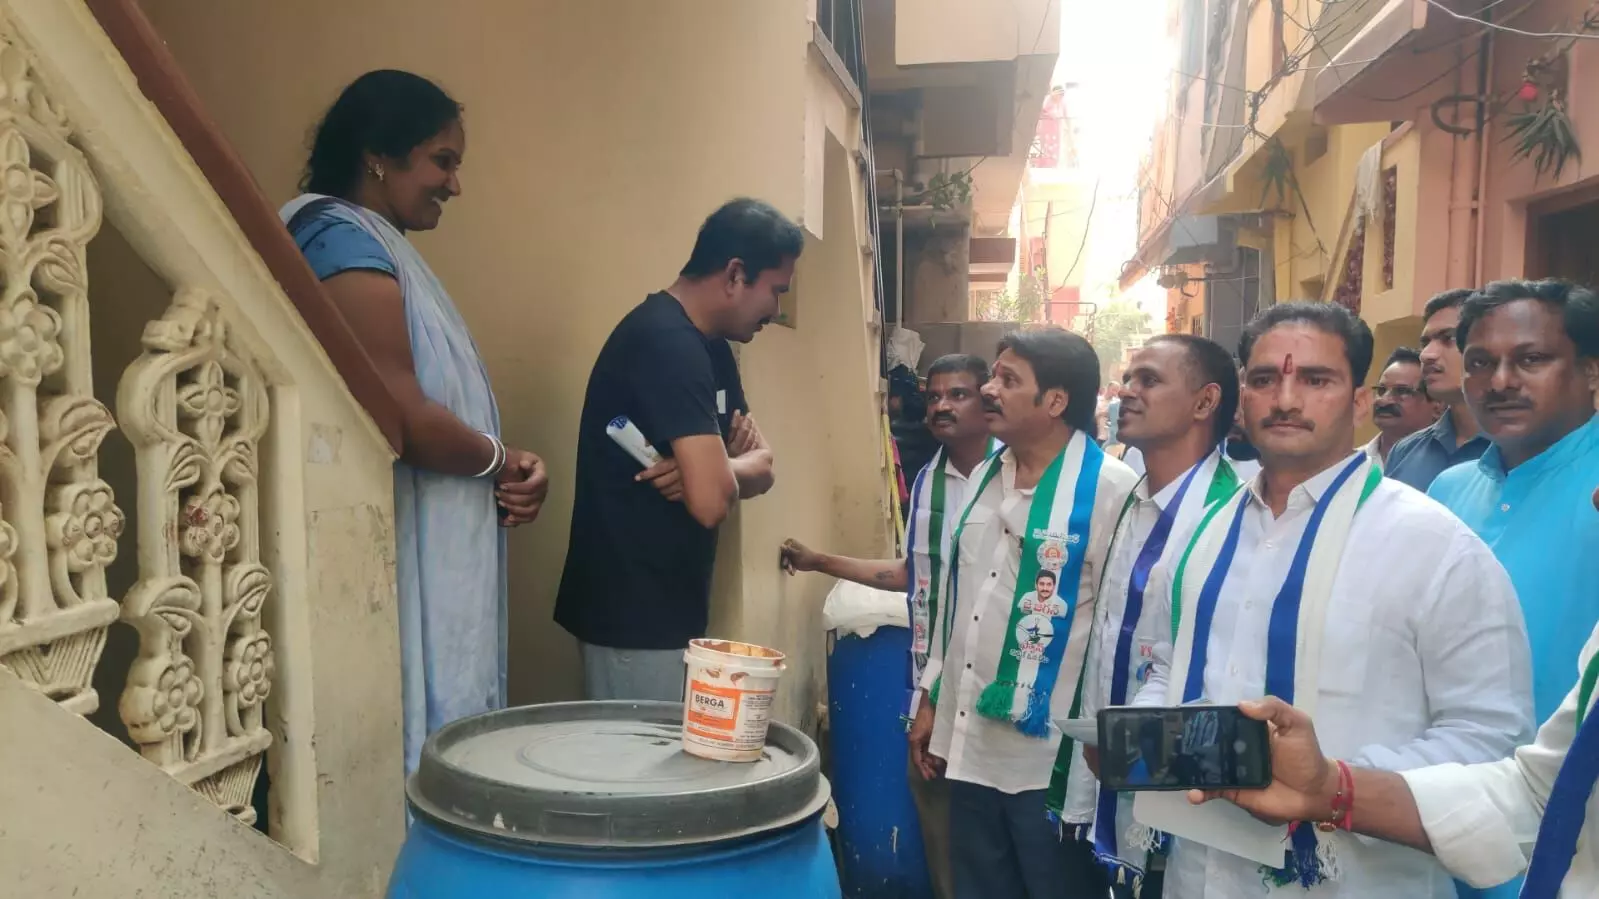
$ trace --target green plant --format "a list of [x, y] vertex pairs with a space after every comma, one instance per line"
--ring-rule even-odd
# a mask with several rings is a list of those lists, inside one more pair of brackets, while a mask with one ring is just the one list
[[995, 322], [1011, 322], [1018, 321], [1018, 297], [1009, 290], [998, 290], [990, 293], [976, 310], [977, 320]]
[[1515, 142], [1511, 157], [1516, 160], [1532, 160], [1537, 180], [1551, 169], [1555, 179], [1559, 179], [1567, 162], [1581, 159], [1581, 149], [1566, 106], [1566, 90], [1569, 81], [1570, 53], [1578, 40], [1599, 30], [1599, 0], [1595, 0], [1564, 40], [1528, 61], [1519, 88], [1498, 105], [1519, 101], [1523, 111], [1507, 117], [1508, 130], [1504, 140]]
[[1148, 332], [1150, 316], [1139, 308], [1136, 303], [1123, 299], [1119, 299], [1108, 303], [1096, 311], [1089, 321], [1088, 336], [1100, 360], [1102, 372], [1108, 373], [1114, 365], [1120, 362], [1127, 347], [1132, 345]]
[[1002, 322], [1031, 322], [1038, 321], [1049, 292], [1040, 272], [1019, 276], [1017, 292], [1002, 290], [993, 292], [976, 311], [980, 320]]
[[950, 174], [941, 172], [933, 175], [925, 187], [918, 185], [918, 194], [913, 198], [915, 202], [930, 205], [936, 210], [946, 210], [967, 204], [970, 200], [972, 192], [972, 179], [969, 171]]
[[1559, 93], [1552, 92], [1542, 104], [1529, 103], [1527, 109], [1508, 118], [1507, 123], [1510, 128], [1504, 140], [1516, 142], [1511, 157], [1518, 160], [1532, 159], [1537, 179], [1552, 169], [1554, 178], [1559, 179], [1567, 162], [1572, 159], [1580, 160], [1581, 152], [1573, 126]]

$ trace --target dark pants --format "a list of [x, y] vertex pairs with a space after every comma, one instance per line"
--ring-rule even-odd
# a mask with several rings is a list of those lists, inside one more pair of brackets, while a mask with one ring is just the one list
[[951, 780], [949, 793], [953, 875], [956, 899], [1106, 899], [1106, 881], [1088, 846], [1074, 841], [1061, 841], [1046, 818], [1046, 791], [1040, 790], [1011, 795], [986, 787]]
[[908, 774], [911, 792], [918, 811], [926, 858], [933, 889], [933, 899], [954, 899], [951, 870], [950, 845], [949, 780], [942, 778], [930, 781], [924, 779], [915, 766], [911, 765]]

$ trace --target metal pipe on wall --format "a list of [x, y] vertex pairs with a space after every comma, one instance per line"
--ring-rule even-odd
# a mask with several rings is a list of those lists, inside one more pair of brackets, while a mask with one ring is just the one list
[[[1493, 27], [1485, 27], [1478, 75], [1478, 127], [1477, 131], [1478, 151], [1477, 168], [1472, 200], [1475, 225], [1470, 251], [1473, 277], [1469, 287], [1482, 288], [1484, 281], [1485, 267], [1486, 201], [1492, 121], [1489, 108], [1493, 77], [1494, 31]], [[1489, 8], [1483, 11], [1484, 22], [1492, 22], [1493, 9]]]
[[900, 169], [893, 169], [892, 173], [895, 180], [896, 192], [895, 210], [896, 214], [896, 244], [895, 307], [896, 327], [902, 327], [906, 319], [904, 304], [904, 278], [905, 270], [904, 247], [904, 193], [905, 175]]
[[[1446, 268], [1446, 289], [1472, 286], [1475, 261], [1473, 243], [1477, 223], [1475, 190], [1479, 180], [1476, 169], [1480, 160], [1482, 135], [1481, 104], [1478, 104], [1479, 116], [1477, 127], [1463, 136], [1453, 136], [1449, 185], [1448, 226]], [[1459, 96], [1467, 96], [1464, 81], [1467, 76], [1461, 71], [1456, 80]], [[1456, 52], [1465, 53], [1460, 47]]]

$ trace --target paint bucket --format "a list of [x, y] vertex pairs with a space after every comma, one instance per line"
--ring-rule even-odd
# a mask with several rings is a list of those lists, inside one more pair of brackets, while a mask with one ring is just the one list
[[682, 743], [685, 752], [707, 759], [734, 762], [756, 762], [762, 758], [777, 685], [785, 668], [783, 652], [757, 645], [717, 639], [693, 639], [685, 653], [686, 673]]

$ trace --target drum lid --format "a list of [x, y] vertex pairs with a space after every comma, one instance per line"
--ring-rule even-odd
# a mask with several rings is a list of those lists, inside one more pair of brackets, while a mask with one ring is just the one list
[[574, 702], [506, 709], [453, 722], [432, 734], [425, 743], [418, 768], [406, 787], [412, 811], [445, 827], [499, 840], [588, 848], [642, 848], [676, 846], [735, 839], [797, 823], [821, 811], [829, 798], [829, 785], [821, 773], [815, 743], [796, 729], [773, 721], [761, 760], [748, 763], [715, 762], [690, 755], [681, 749], [682, 704], [655, 702]]

